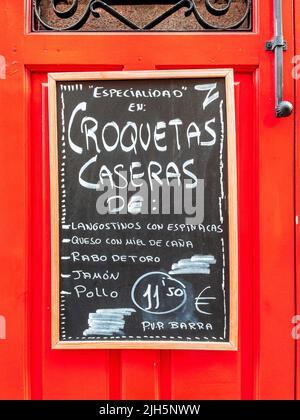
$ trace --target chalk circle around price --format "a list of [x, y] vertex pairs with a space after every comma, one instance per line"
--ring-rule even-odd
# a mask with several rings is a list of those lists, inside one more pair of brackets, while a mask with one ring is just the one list
[[143, 311], [148, 313], [161, 315], [174, 312], [183, 306], [187, 299], [185, 285], [180, 281], [163, 272], [160, 272], [151, 272], [143, 275], [137, 279], [133, 286], [131, 293], [131, 297], [134, 304]]

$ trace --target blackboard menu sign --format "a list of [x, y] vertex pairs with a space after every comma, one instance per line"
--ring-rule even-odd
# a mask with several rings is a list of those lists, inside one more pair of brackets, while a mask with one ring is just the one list
[[237, 350], [237, 227], [236, 162], [233, 71], [229, 69], [213, 70], [81, 73], [49, 73], [51, 214], [52, 286], [52, 348], [140, 348]]

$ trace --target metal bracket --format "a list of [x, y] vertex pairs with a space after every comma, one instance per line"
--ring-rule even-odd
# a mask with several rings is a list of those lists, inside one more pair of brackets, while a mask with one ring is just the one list
[[280, 37], [275, 37], [273, 40], [269, 41], [267, 41], [265, 47], [266, 51], [274, 51], [274, 49], [278, 47], [282, 47], [284, 51], [287, 51], [288, 45], [287, 47], [287, 42]]
[[287, 44], [283, 36], [282, 13], [282, 0], [274, 0], [274, 25], [275, 35], [272, 41], [267, 41], [265, 48], [268, 51], [273, 51], [275, 56], [275, 100], [276, 104], [275, 109], [275, 114], [277, 118], [286, 117], [290, 116], [293, 111], [293, 106], [291, 102], [283, 100], [283, 91], [284, 87], [283, 82], [283, 52], [287, 50]]

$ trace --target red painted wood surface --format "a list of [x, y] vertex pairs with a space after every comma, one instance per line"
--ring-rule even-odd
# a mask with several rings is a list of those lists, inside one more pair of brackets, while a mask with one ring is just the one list
[[[0, 340], [0, 398], [125, 399], [188, 399], [295, 398], [295, 342], [291, 337], [291, 320], [295, 311], [294, 256], [294, 116], [277, 120], [274, 115], [274, 55], [264, 50], [265, 41], [273, 37], [273, 0], [254, 1], [254, 33], [114, 34], [28, 33], [29, 15], [24, 16], [24, 0], [2, 0], [0, 51], [6, 61], [6, 78], [0, 79], [0, 190], [1, 194], [0, 207], [0, 273], [1, 285], [0, 312], [7, 320], [7, 340]], [[240, 302], [239, 325], [239, 352], [115, 350], [50, 350], [50, 273], [49, 184], [47, 105], [47, 73], [55, 71], [203, 68], [230, 67], [235, 69], [238, 156], [239, 273]], [[291, 76], [294, 51], [293, 24], [293, 0], [284, 0], [284, 29], [289, 48], [285, 55], [285, 97], [294, 102], [294, 81]]]
[[294, 330], [295, 338], [299, 338], [295, 341], [296, 351], [296, 399], [300, 401], [300, 119], [299, 121], [300, 115], [300, 29], [299, 25], [300, 13], [300, 4], [296, 0], [295, 5], [295, 13], [294, 17], [295, 29], [295, 56], [293, 60], [293, 70], [292, 75], [294, 79], [295, 89], [295, 175], [296, 179], [295, 190], [295, 214], [296, 222], [295, 226], [296, 252], [296, 277], [295, 286], [296, 290], [295, 311], [295, 317], [292, 321], [292, 328], [297, 328]]

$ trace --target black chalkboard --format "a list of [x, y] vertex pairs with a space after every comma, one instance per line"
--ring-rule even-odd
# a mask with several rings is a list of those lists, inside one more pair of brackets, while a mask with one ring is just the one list
[[49, 74], [50, 120], [53, 301], [52, 305], [53, 345], [58, 348], [83, 347], [129, 347], [235, 349], [237, 333], [236, 175], [232, 70], [213, 70], [207, 71]]

